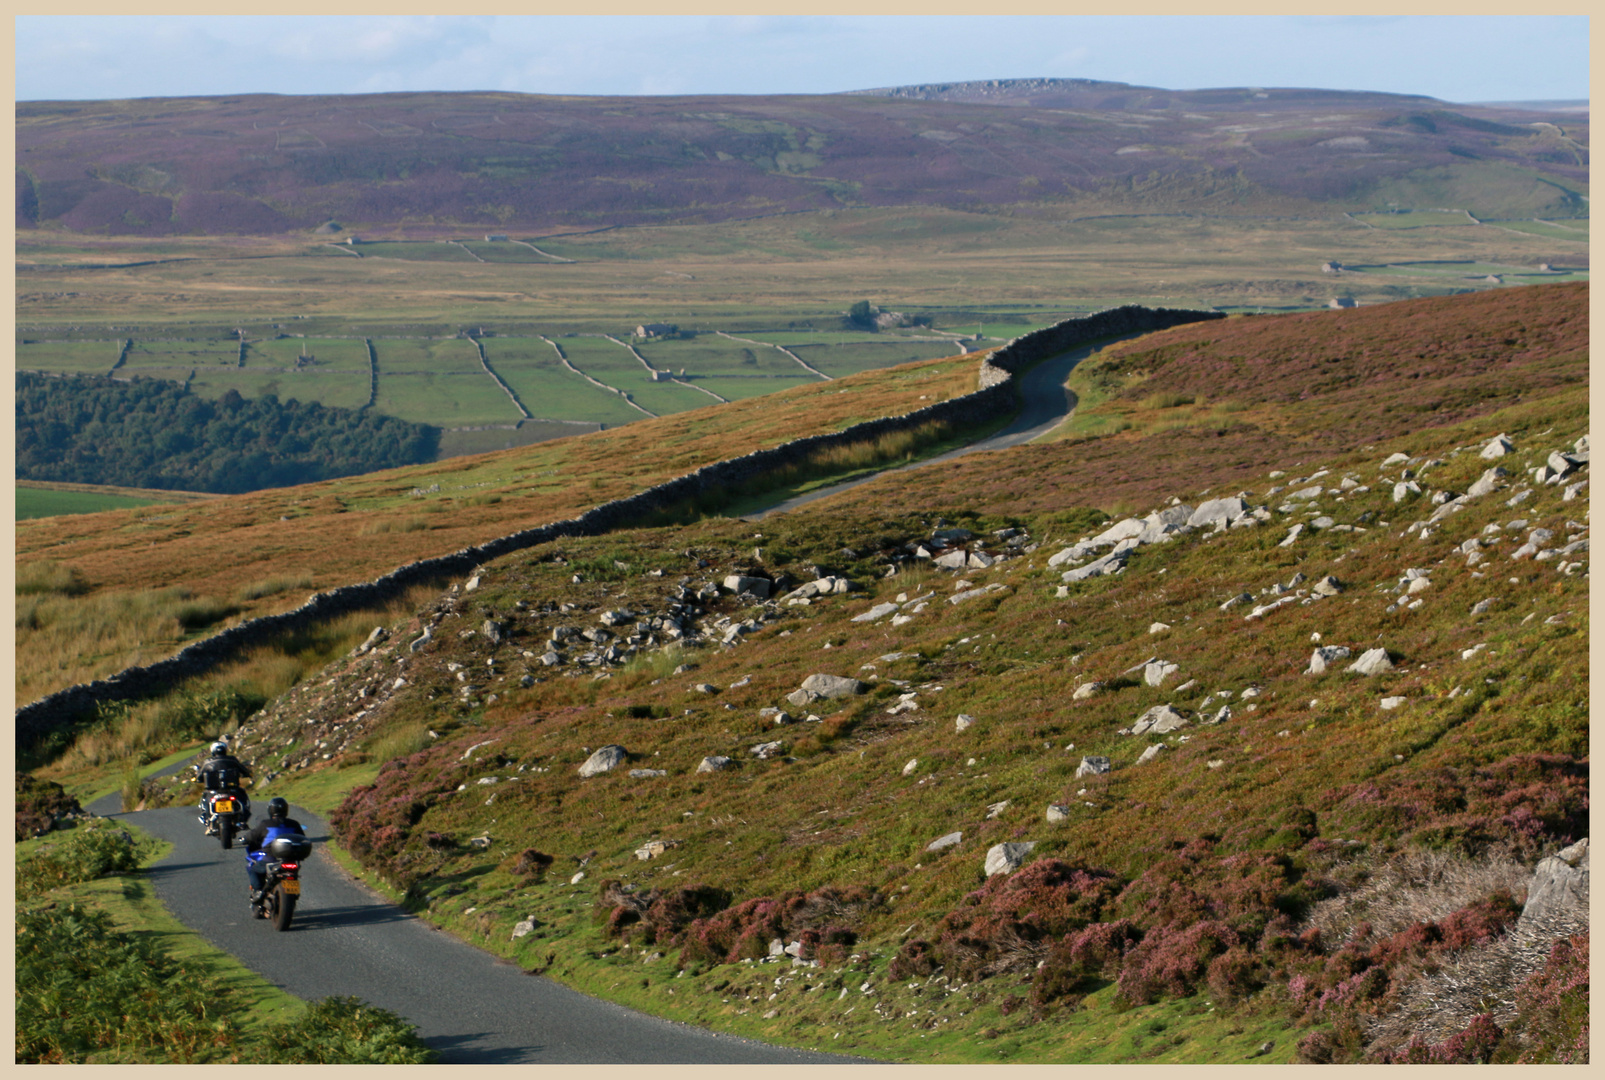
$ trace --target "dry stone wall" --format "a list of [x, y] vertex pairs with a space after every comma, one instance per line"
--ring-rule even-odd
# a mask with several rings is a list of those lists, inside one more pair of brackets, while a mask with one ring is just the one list
[[55, 729], [69, 725], [101, 703], [149, 696], [182, 680], [203, 674], [242, 652], [285, 633], [385, 602], [417, 583], [470, 573], [476, 566], [519, 550], [566, 537], [593, 536], [636, 524], [649, 515], [758, 478], [781, 467], [802, 462], [817, 451], [859, 442], [938, 421], [969, 425], [998, 419], [1015, 409], [1014, 376], [1037, 362], [1095, 340], [1224, 317], [1222, 312], [1151, 308], [1130, 305], [1063, 322], [1017, 338], [982, 359], [978, 391], [905, 414], [864, 422], [838, 432], [815, 435], [709, 465], [626, 498], [599, 505], [579, 517], [517, 532], [451, 553], [406, 564], [375, 580], [316, 593], [296, 609], [245, 621], [152, 664], [129, 668], [111, 677], [66, 688], [16, 710], [15, 735], [19, 747], [32, 744]]

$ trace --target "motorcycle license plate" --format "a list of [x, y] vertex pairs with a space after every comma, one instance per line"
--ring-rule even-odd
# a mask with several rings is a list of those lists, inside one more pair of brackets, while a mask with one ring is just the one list
[[213, 802], [213, 809], [215, 813], [231, 813], [235, 811], [236, 807], [234, 801], [227, 799], [220, 799]]
[[299, 881], [295, 880], [286, 880], [281, 883], [280, 887], [286, 895], [299, 895], [301, 891]]

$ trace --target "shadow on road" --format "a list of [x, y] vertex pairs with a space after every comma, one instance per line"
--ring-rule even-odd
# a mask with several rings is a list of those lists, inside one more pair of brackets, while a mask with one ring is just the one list
[[308, 929], [382, 925], [411, 920], [415, 917], [399, 908], [389, 905], [372, 904], [335, 907], [297, 908], [292, 927]]
[[443, 1064], [514, 1064], [527, 1062], [532, 1055], [545, 1051], [546, 1047], [542, 1043], [510, 1047], [476, 1046], [480, 1041], [497, 1037], [502, 1033], [494, 1032], [483, 1032], [458, 1035], [430, 1037], [422, 1040], [440, 1055]]

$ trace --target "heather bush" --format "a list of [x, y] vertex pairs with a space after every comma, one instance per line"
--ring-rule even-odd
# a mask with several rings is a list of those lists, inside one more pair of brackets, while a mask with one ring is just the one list
[[1434, 1045], [1417, 1038], [1401, 1051], [1384, 1052], [1373, 1060], [1387, 1064], [1490, 1064], [1504, 1037], [1504, 1032], [1489, 1014], [1483, 1014], [1476, 1017], [1466, 1028], [1440, 1043]]
[[929, 976], [935, 973], [938, 966], [935, 949], [931, 942], [921, 939], [915, 939], [907, 942], [901, 947], [888, 966], [888, 976], [895, 980]]
[[1240, 943], [1237, 934], [1225, 923], [1213, 920], [1201, 920], [1185, 927], [1167, 926], [1149, 931], [1142, 941], [1125, 956], [1117, 980], [1116, 1000], [1127, 1007], [1151, 1003], [1165, 997], [1186, 997], [1203, 983], [1211, 961]]
[[1588, 1063], [1589, 1009], [1589, 931], [1555, 942], [1542, 969], [1525, 981], [1517, 992], [1517, 1026], [1520, 1036], [1519, 1063]]
[[1587, 763], [1557, 754], [1520, 754], [1476, 769], [1443, 768], [1421, 772], [1401, 772], [1329, 790], [1322, 800], [1328, 829], [1436, 848], [1453, 848], [1473, 855], [1502, 842], [1530, 852], [1557, 842], [1568, 843], [1587, 833]]
[[1054, 940], [1096, 921], [1117, 895], [1122, 882], [1108, 871], [1077, 868], [1054, 858], [1032, 863], [1012, 874], [990, 878], [982, 888], [965, 896], [936, 926], [936, 960], [962, 980], [975, 980], [1005, 971], [1029, 970], [1046, 957]]
[[729, 907], [729, 895], [722, 890], [701, 886], [683, 891], [669, 903], [660, 919], [657, 941], [682, 945], [681, 966], [731, 962], [768, 956], [770, 942], [777, 938], [803, 941], [805, 951], [827, 946], [845, 956], [845, 948], [857, 939], [849, 928], [827, 921], [836, 918], [855, 918], [882, 906], [879, 894], [863, 887], [827, 887], [808, 893], [793, 891], [776, 898], [759, 897]]
[[1247, 999], [1263, 986], [1265, 981], [1262, 968], [1247, 948], [1237, 944], [1210, 962], [1205, 981], [1213, 1001], [1222, 1004], [1233, 1004]]

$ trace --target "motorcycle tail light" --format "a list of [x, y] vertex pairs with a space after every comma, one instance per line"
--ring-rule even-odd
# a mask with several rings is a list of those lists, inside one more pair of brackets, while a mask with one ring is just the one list
[[298, 870], [300, 864], [292, 862], [288, 862], [280, 864], [283, 869], [293, 871]]

